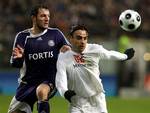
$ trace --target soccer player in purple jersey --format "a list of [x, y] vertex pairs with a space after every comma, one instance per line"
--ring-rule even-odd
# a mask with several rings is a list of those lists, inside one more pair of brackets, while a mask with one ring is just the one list
[[58, 55], [60, 51], [64, 52], [70, 49], [70, 46], [68, 46], [68, 42], [63, 34], [59, 29], [55, 28], [49, 28], [50, 12], [47, 6], [43, 5], [36, 5], [31, 11], [31, 17], [33, 25], [32, 28], [27, 29], [18, 33], [15, 39], [10, 62], [13, 67], [21, 68], [20, 69], [20, 76], [18, 80], [19, 81], [19, 85], [16, 91], [16, 95], [13, 98], [10, 104], [10, 106], [8, 110], [8, 113], [32, 113], [34, 104], [37, 100], [37, 103], [38, 113], [50, 113], [50, 109], [48, 101], [55, 94], [56, 90], [55, 83], [56, 67], [56, 63]]

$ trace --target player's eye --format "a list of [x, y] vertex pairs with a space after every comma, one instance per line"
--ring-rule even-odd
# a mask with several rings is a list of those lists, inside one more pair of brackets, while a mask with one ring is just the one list
[[76, 36], [77, 41], [78, 40], [81, 40], [83, 38], [80, 36]]

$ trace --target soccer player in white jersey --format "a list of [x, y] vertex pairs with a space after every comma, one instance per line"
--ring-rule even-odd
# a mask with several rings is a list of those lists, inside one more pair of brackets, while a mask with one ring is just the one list
[[87, 43], [88, 39], [88, 31], [86, 27], [81, 25], [76, 25], [78, 26], [73, 26], [71, 31], [70, 33], [70, 37], [69, 39], [73, 49], [64, 53], [60, 53], [57, 63], [56, 84], [56, 86], [61, 96], [68, 100], [70, 103], [70, 107], [69, 112], [72, 113], [107, 113], [107, 109], [106, 104], [105, 95], [102, 83], [100, 78], [99, 77], [100, 73], [99, 66], [99, 61], [103, 59], [120, 60], [125, 60], [123, 61], [130, 59], [134, 56], [134, 49], [132, 48], [126, 50], [125, 53], [121, 53], [116, 51], [108, 50], [107, 50], [101, 45], [95, 44], [91, 44]]
[[56, 28], [50, 28], [49, 25], [50, 16], [50, 12], [47, 6], [43, 5], [36, 5], [31, 11], [31, 17], [33, 25], [32, 28], [27, 29], [18, 33], [15, 38], [14, 45], [10, 62], [13, 67], [15, 67], [20, 68], [20, 72], [19, 85], [16, 91], [16, 95], [13, 98], [10, 104], [10, 106], [8, 110], [8, 113], [32, 113], [34, 103], [37, 102], [37, 107], [38, 113], [50, 113], [50, 108], [48, 100], [55, 94], [56, 90], [55, 84], [56, 68], [56, 64], [58, 56], [60, 50], [64, 52], [70, 48], [63, 33], [58, 29]]

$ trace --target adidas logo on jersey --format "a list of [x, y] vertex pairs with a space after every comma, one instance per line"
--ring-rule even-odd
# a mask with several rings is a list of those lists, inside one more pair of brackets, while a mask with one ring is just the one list
[[43, 39], [40, 37], [36, 39], [39, 41], [41, 41]]

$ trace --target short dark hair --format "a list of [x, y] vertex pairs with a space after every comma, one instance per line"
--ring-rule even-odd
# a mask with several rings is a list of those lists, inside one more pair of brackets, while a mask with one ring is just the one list
[[70, 30], [69, 34], [72, 36], [75, 31], [80, 30], [85, 30], [88, 34], [88, 29], [83, 25], [73, 25]]
[[42, 8], [47, 9], [49, 10], [48, 6], [44, 4], [38, 4], [33, 7], [32, 8], [30, 14], [30, 16], [37, 16], [38, 12], [38, 10]]

